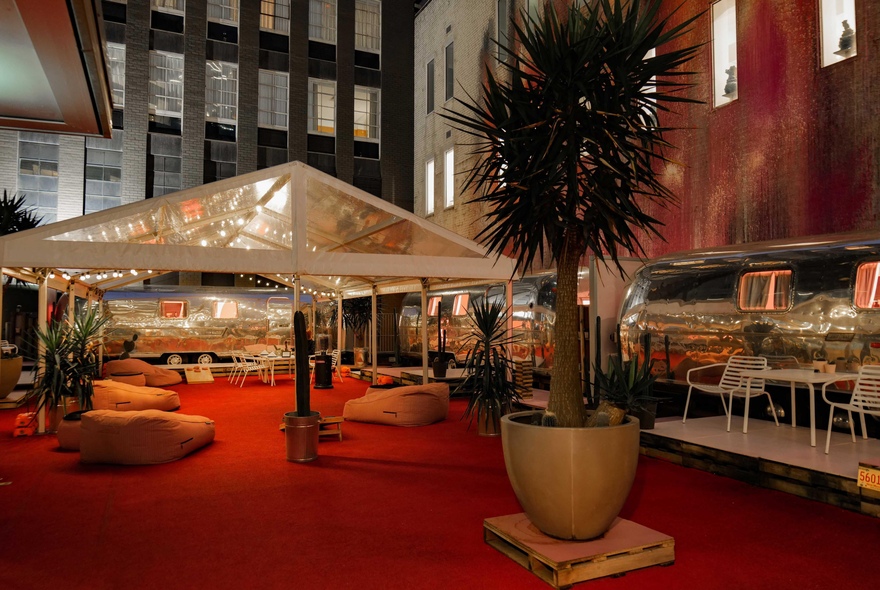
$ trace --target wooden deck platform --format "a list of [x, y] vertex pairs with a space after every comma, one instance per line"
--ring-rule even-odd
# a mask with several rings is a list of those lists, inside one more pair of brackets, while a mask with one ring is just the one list
[[607, 533], [600, 538], [584, 542], [560, 540], [545, 535], [536, 528], [524, 513], [485, 519], [484, 524], [484, 541], [528, 570], [555, 588], [567, 588], [576, 583], [612, 575], [620, 575], [630, 571], [656, 565], [672, 565], [675, 559], [673, 538], [667, 535], [622, 518], [617, 518]]

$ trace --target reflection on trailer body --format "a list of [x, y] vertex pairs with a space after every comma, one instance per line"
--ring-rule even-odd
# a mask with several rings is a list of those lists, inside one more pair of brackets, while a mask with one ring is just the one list
[[684, 380], [689, 368], [724, 361], [733, 354], [787, 357], [789, 361], [808, 366], [818, 357], [843, 365], [846, 370], [857, 370], [861, 363], [880, 363], [880, 237], [875, 233], [856, 233], [797, 240], [747, 244], [735, 247], [670, 255], [647, 264], [637, 273], [623, 300], [620, 317], [620, 335], [623, 354], [639, 353], [650, 335], [651, 356], [658, 361], [656, 369], [677, 380]]
[[[281, 295], [274, 289], [247, 289], [147, 287], [143, 289], [127, 289], [106, 292], [104, 299], [106, 312], [110, 319], [105, 330], [105, 350], [111, 358], [122, 353], [124, 341], [131, 340], [134, 334], [138, 335], [132, 357], [171, 363], [192, 362], [208, 363], [228, 358], [232, 352], [244, 349], [246, 345], [263, 344], [284, 347], [292, 341], [293, 294]], [[308, 303], [302, 307], [308, 319]]]
[[[548, 370], [552, 367], [554, 342], [553, 331], [555, 316], [556, 278], [552, 273], [524, 278], [514, 283], [513, 296], [513, 330], [519, 341], [510, 348], [515, 360], [532, 360], [537, 370]], [[441, 311], [441, 324], [447, 335], [446, 358], [450, 365], [463, 362], [467, 351], [462, 349], [465, 340], [473, 328], [468, 312], [485, 297], [505, 301], [505, 285], [492, 285], [443, 291], [432, 291], [428, 293], [428, 313], [427, 328], [429, 357], [431, 361], [436, 357], [438, 338], [437, 309], [439, 304]], [[421, 334], [421, 296], [417, 293], [410, 293], [403, 300], [399, 329], [401, 355], [406, 363], [420, 364], [422, 351]]]

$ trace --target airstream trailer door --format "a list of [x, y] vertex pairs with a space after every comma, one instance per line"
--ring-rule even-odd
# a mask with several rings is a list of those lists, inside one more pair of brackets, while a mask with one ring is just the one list
[[293, 339], [293, 301], [285, 297], [270, 297], [267, 301], [267, 311], [266, 315], [267, 319], [267, 344], [273, 344], [279, 346], [283, 346], [286, 342], [292, 345]]

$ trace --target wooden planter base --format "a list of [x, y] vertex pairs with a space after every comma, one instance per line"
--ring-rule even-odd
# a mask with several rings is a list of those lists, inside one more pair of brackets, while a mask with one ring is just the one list
[[515, 561], [555, 588], [564, 588], [576, 583], [656, 565], [672, 565], [675, 559], [673, 538], [667, 535], [622, 518], [617, 518], [604, 536], [590, 541], [566, 541], [547, 536], [535, 527], [524, 513], [485, 519], [484, 524], [484, 541], [488, 544]]

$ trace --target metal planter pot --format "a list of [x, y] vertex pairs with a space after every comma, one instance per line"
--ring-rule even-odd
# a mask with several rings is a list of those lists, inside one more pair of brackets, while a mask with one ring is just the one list
[[318, 447], [320, 414], [314, 410], [309, 416], [303, 417], [297, 416], [296, 412], [287, 412], [284, 417], [287, 461], [295, 462], [307, 462], [315, 460], [318, 455]]
[[588, 428], [552, 428], [532, 424], [532, 417], [542, 412], [517, 412], [501, 418], [502, 443], [507, 472], [517, 498], [531, 522], [546, 535], [568, 540], [588, 540], [604, 534], [622, 509], [634, 481], [639, 453], [639, 421], [628, 416], [620, 426]]

